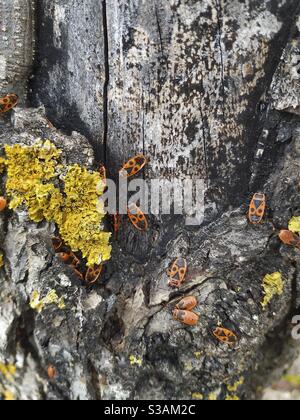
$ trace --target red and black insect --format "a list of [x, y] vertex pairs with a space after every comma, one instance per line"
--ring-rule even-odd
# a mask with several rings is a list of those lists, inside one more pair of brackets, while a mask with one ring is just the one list
[[144, 231], [148, 230], [148, 226], [149, 226], [147, 218], [140, 208], [135, 205], [137, 204], [131, 204], [128, 208], [127, 213], [130, 220], [133, 225], [136, 229], [140, 231]]
[[217, 327], [213, 332], [214, 337], [219, 341], [225, 344], [232, 346], [234, 345], [238, 342], [238, 338], [236, 334], [230, 330], [222, 327]]
[[187, 262], [185, 258], [180, 257], [178, 258], [177, 258], [168, 271], [167, 274], [169, 278], [169, 283], [168, 283], [170, 287], [174, 287], [179, 288], [184, 281], [186, 276], [187, 270]]
[[264, 217], [266, 209], [266, 195], [262, 193], [256, 193], [253, 197], [250, 204], [248, 217], [251, 224], [257, 225], [261, 223]]
[[0, 99], [0, 113], [4, 113], [9, 111], [15, 107], [17, 105], [19, 98], [16, 94], [7, 94], [7, 95], [1, 98]]
[[[148, 220], [146, 216], [140, 208], [136, 204], [132, 204], [128, 206], [127, 215], [132, 224], [136, 229], [140, 231], [144, 231], [148, 230], [149, 225]], [[141, 154], [131, 158], [128, 162], [124, 164], [119, 173], [126, 178], [134, 176], [144, 168], [148, 162], [145, 156]], [[121, 216], [117, 213], [113, 215], [113, 228], [116, 238], [121, 226]], [[105, 166], [101, 163], [99, 171], [101, 178], [106, 186], [107, 172]]]
[[77, 268], [80, 264], [80, 261], [72, 251], [67, 251], [69, 252], [63, 252], [59, 253], [59, 257], [63, 263], [64, 262], [67, 265]]
[[124, 164], [120, 171], [120, 174], [126, 178], [132, 177], [138, 173], [145, 167], [148, 162], [146, 157], [145, 156], [141, 154], [134, 157], [129, 160], [128, 162]]
[[94, 265], [94, 267], [89, 267], [86, 272], [85, 277], [85, 281], [88, 285], [92, 285], [95, 284], [101, 275], [103, 267], [102, 265]]

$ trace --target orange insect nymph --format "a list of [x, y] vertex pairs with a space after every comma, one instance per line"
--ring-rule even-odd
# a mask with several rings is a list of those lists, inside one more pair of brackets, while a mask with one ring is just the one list
[[120, 171], [121, 174], [126, 178], [132, 177], [133, 176], [140, 172], [146, 165], [148, 163], [147, 158], [143, 155], [137, 155], [129, 160], [128, 162], [124, 164]]
[[187, 270], [187, 262], [183, 257], [182, 259], [181, 257], [176, 259], [172, 266], [170, 270], [168, 270], [167, 274], [170, 279], [168, 283], [170, 287], [176, 287], [178, 288], [184, 281], [186, 276]]
[[261, 223], [264, 217], [266, 209], [266, 195], [261, 193], [256, 193], [253, 197], [252, 202], [251, 200], [249, 211], [249, 215], [248, 215], [250, 223], [257, 225]]
[[231, 330], [225, 329], [227, 328], [217, 327], [213, 332], [214, 337], [218, 339], [221, 342], [225, 344], [233, 346], [234, 345], [238, 342], [238, 338], [235, 333], [234, 334]]
[[178, 309], [181, 310], [185, 310], [190, 311], [196, 307], [198, 303], [196, 298], [193, 296], [189, 296], [184, 298], [176, 305], [177, 310]]
[[281, 230], [279, 237], [282, 242], [287, 245], [295, 247], [300, 248], [300, 237], [292, 232], [288, 230]]
[[146, 217], [140, 208], [138, 208], [135, 204], [131, 204], [128, 208], [127, 213], [129, 218], [131, 222], [137, 230], [144, 231], [148, 230], [148, 225], [149, 227], [148, 221]]
[[178, 321], [186, 325], [193, 326], [197, 325], [199, 321], [199, 316], [193, 312], [187, 311], [188, 310], [183, 310], [175, 309], [173, 312], [173, 316], [174, 320]]
[[7, 205], [7, 201], [4, 197], [0, 197], [0, 212], [4, 211], [6, 209]]
[[58, 237], [53, 237], [52, 240], [53, 247], [55, 251], [55, 252], [60, 253], [58, 252], [62, 252], [64, 244], [63, 243], [62, 239]]
[[17, 105], [19, 98], [16, 94], [9, 94], [1, 98], [0, 99], [0, 113], [4, 113], [9, 111], [15, 107]]
[[47, 370], [47, 372], [49, 379], [53, 379], [55, 378], [57, 373], [55, 367], [53, 366], [49, 366]]

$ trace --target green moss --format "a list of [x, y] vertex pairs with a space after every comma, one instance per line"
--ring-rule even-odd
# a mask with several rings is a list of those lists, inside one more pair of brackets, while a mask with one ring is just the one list
[[[80, 251], [86, 260], [88, 266], [98, 265], [110, 259], [111, 247], [109, 243], [111, 234], [103, 231], [102, 221], [105, 216], [104, 208], [100, 201], [104, 188], [99, 172], [90, 172], [85, 168], [75, 165], [65, 168], [59, 163], [61, 152], [50, 141], [38, 142], [32, 146], [25, 146], [17, 145], [5, 147], [7, 174], [6, 190], [10, 203], [10, 209], [16, 209], [24, 205], [28, 210], [28, 214], [31, 220], [38, 223], [44, 220], [57, 223], [60, 235], [64, 241], [75, 252]], [[59, 187], [59, 181], [65, 172], [63, 191]]]
[[204, 398], [203, 394], [196, 392], [194, 394], [193, 392], [191, 396], [193, 400], [203, 400]]
[[274, 297], [275, 296], [280, 296], [283, 294], [284, 288], [284, 284], [281, 273], [280, 272], [276, 272], [272, 274], [268, 274], [264, 277], [262, 286], [263, 286], [265, 296], [261, 304], [265, 309]]

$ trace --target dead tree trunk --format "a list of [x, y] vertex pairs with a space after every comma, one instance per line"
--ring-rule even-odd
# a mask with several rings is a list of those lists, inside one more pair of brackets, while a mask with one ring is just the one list
[[[49, 241], [54, 226], [31, 224], [23, 213], [1, 216], [3, 245], [6, 261], [0, 284], [0, 360], [19, 363], [12, 390], [18, 398], [77, 399], [191, 399], [255, 398], [258, 388], [271, 378], [275, 365], [282, 366], [297, 350], [290, 338], [291, 320], [299, 308], [299, 251], [280, 245], [276, 231], [286, 227], [291, 217], [300, 213], [299, 179], [300, 135], [298, 98], [300, 29], [298, 0], [166, 0], [79, 0], [39, 0], [36, 11], [37, 39], [36, 62], [29, 95], [32, 106], [44, 105], [48, 119], [68, 135], [47, 127], [40, 110], [16, 111], [14, 127], [2, 127], [1, 143], [31, 142], [36, 137], [49, 138], [61, 147], [70, 162], [80, 162], [90, 166], [91, 146], [97, 163], [104, 160], [112, 178], [116, 177], [121, 164], [134, 155], [142, 152], [151, 159], [144, 175], [147, 180], [159, 177], [169, 179], [204, 178], [207, 188], [205, 221], [201, 227], [187, 228], [179, 217], [151, 217], [150, 231], [142, 235], [125, 223], [118, 241], [113, 242], [113, 256], [99, 285], [87, 290], [76, 283], [71, 273], [55, 259]], [[199, 299], [200, 321], [198, 327], [190, 328], [173, 321], [171, 313], [177, 297], [191, 293]], [[249, 195], [258, 190], [267, 192], [270, 217], [261, 227], [248, 226], [244, 206]], [[38, 288], [42, 295], [53, 288], [66, 299], [66, 311], [50, 307], [38, 315], [28, 307], [29, 295]], [[178, 293], [167, 287], [166, 269], [178, 254], [189, 260], [188, 280]], [[285, 283], [284, 294], [273, 299], [266, 311], [260, 304], [263, 298], [262, 280], [266, 274], [281, 271]], [[211, 334], [214, 326], [222, 325], [236, 332], [240, 344], [235, 347], [220, 345]], [[56, 378], [48, 382], [47, 366], [55, 366]], [[234, 393], [229, 386], [241, 384]]]

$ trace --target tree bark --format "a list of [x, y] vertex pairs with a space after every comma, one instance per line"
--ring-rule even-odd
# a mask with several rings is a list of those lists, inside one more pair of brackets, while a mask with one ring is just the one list
[[[3, 126], [0, 138], [2, 144], [31, 143], [38, 137], [49, 138], [63, 150], [66, 163], [78, 162], [90, 167], [104, 161], [112, 178], [116, 178], [122, 163], [142, 151], [151, 161], [143, 174], [146, 179], [162, 178], [169, 179], [203, 178], [207, 187], [205, 219], [201, 227], [187, 228], [180, 217], [150, 217], [150, 231], [142, 235], [125, 221], [119, 238], [113, 242], [113, 255], [99, 284], [92, 288], [85, 289], [54, 256], [50, 241], [53, 225], [32, 225], [24, 212], [0, 216], [5, 266], [0, 275], [0, 360], [18, 362], [17, 376], [11, 386], [16, 397], [30, 399], [218, 399], [233, 398], [252, 399], [257, 397], [259, 387], [271, 380], [275, 368], [293, 360], [299, 348], [291, 338], [292, 318], [299, 310], [299, 251], [279, 244], [278, 230], [286, 228], [290, 217], [300, 213], [299, 178], [299, 157], [298, 74], [299, 8], [297, 0], [208, 0], [126, 1], [120, 0], [84, 1], [40, 0], [37, 4], [37, 54], [29, 96], [32, 106], [44, 105], [48, 119], [62, 132], [49, 128], [41, 110], [16, 110], [12, 125]], [[172, 320], [172, 310], [179, 296], [194, 294], [199, 302], [200, 323], [192, 329]], [[270, 212], [264, 224], [258, 227], [249, 226], [246, 216], [248, 196], [259, 190], [267, 193]], [[47, 307], [39, 316], [29, 308], [28, 301], [33, 289], [44, 295], [53, 288], [66, 299], [66, 311]], [[178, 293], [167, 286], [166, 268], [179, 254], [188, 259], [189, 266], [188, 279]], [[262, 281], [265, 274], [282, 272], [285, 284], [283, 295], [274, 299], [265, 311], [260, 303], [263, 299]], [[221, 324], [238, 334], [239, 345], [235, 347], [220, 345], [212, 335], [213, 328]], [[55, 366], [57, 374], [54, 380], [47, 379], [47, 366]], [[229, 387], [238, 382], [242, 385], [233, 393]]]

